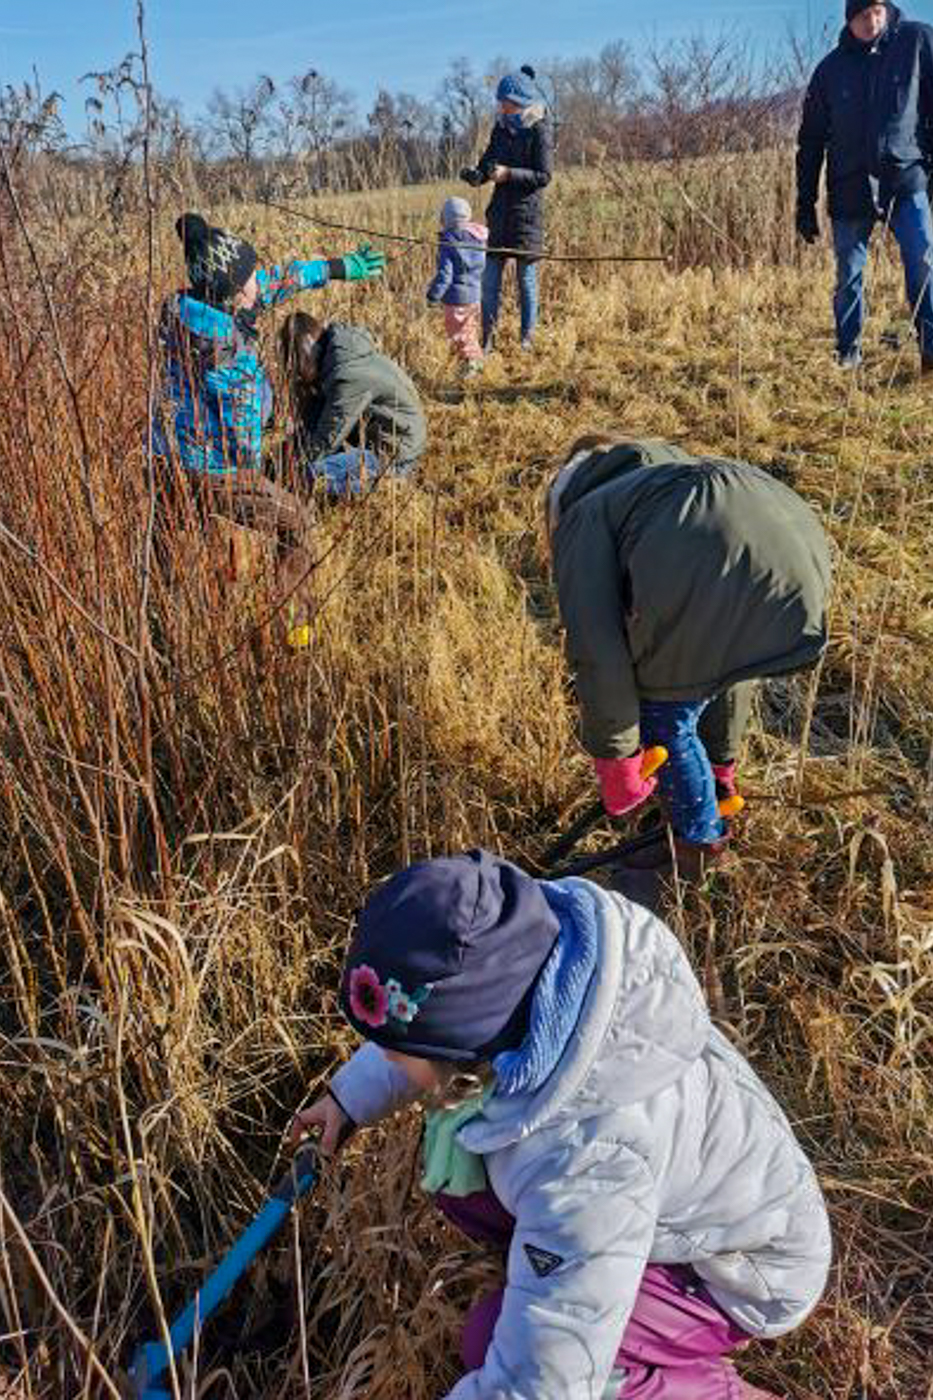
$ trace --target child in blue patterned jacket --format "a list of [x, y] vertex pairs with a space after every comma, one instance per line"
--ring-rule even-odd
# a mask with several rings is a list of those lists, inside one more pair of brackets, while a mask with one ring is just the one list
[[260, 311], [277, 306], [302, 290], [317, 289], [336, 279], [355, 281], [380, 275], [386, 256], [364, 244], [354, 252], [335, 259], [292, 260], [284, 267], [259, 268], [256, 251], [248, 242], [209, 224], [197, 213], [185, 213], [175, 224], [185, 252], [190, 287], [167, 298], [161, 310], [159, 334], [164, 360], [162, 401], [153, 432], [156, 453], [194, 473], [226, 478], [261, 467], [263, 427], [272, 419], [273, 390], [260, 361], [256, 317]]
[[448, 198], [442, 207], [437, 270], [427, 292], [427, 299], [430, 304], [444, 303], [445, 327], [449, 339], [460, 359], [464, 376], [470, 377], [482, 369], [483, 354], [479, 339], [480, 319], [481, 285], [486, 259], [488, 231], [484, 225], [472, 221], [471, 207], [464, 198]]

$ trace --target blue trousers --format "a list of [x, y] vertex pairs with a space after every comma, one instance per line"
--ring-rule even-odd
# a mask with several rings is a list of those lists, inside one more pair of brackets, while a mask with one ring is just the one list
[[316, 480], [323, 479], [329, 491], [335, 495], [350, 495], [359, 494], [371, 484], [381, 471], [381, 464], [376, 454], [368, 449], [355, 448], [332, 453], [306, 463], [304, 470], [311, 485]]
[[[896, 198], [890, 217], [890, 226], [899, 245], [904, 269], [908, 304], [915, 319], [921, 354], [924, 359], [933, 359], [933, 219], [927, 192], [922, 191]], [[837, 274], [833, 304], [835, 316], [837, 351], [841, 359], [858, 353], [865, 315], [863, 276], [868, 256], [869, 241], [876, 221], [874, 215], [851, 219], [834, 219], [832, 225]]]
[[[488, 343], [498, 320], [503, 274], [507, 259], [493, 254], [487, 257], [482, 278], [482, 334], [484, 346]], [[538, 306], [537, 263], [521, 258], [516, 259], [522, 341], [532, 337], [537, 321]]]
[[709, 757], [698, 730], [701, 717], [713, 700], [709, 698], [696, 701], [672, 702], [640, 701], [641, 742], [644, 749], [661, 744], [668, 750], [668, 760], [657, 773], [658, 785], [675, 834], [692, 843], [703, 844], [713, 842], [726, 833], [726, 824], [718, 813], [715, 780]]

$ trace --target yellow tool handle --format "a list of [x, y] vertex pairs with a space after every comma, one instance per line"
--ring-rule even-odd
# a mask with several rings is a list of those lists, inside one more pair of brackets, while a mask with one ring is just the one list
[[718, 802], [718, 807], [719, 815], [724, 818], [729, 818], [734, 816], [741, 812], [746, 804], [744, 798], [738, 792]]
[[669, 755], [668, 751], [665, 747], [658, 745], [645, 751], [640, 770], [641, 780], [646, 780], [650, 777], [667, 762]]

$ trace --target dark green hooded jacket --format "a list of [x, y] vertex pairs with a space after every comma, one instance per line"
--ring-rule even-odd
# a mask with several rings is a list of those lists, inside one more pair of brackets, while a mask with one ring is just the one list
[[351, 445], [373, 449], [384, 465], [411, 466], [422, 454], [426, 444], [426, 426], [418, 392], [408, 375], [391, 358], [381, 353], [367, 330], [335, 322], [328, 326], [321, 337], [322, 354], [316, 392], [310, 400], [300, 428], [299, 442], [302, 456], [316, 459]]
[[596, 757], [625, 757], [639, 749], [639, 699], [673, 701], [709, 698], [741, 680], [802, 670], [815, 664], [826, 645], [826, 603], [830, 580], [829, 545], [815, 513], [797, 494], [762, 470], [739, 462], [695, 458], [664, 442], [634, 442], [595, 452], [556, 480], [559, 503], [552, 511], [552, 556], [569, 662], [575, 674], [584, 748]]

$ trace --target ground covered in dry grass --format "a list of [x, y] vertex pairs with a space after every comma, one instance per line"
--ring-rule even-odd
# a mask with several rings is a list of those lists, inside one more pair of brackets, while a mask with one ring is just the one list
[[[291, 656], [267, 618], [276, 601], [262, 582], [222, 584], [216, 557], [187, 551], [185, 576], [145, 560], [146, 281], [141, 224], [110, 237], [64, 236], [24, 205], [33, 253], [11, 216], [0, 257], [0, 689], [0, 1093], [6, 1125], [0, 1145], [0, 1377], [35, 1397], [107, 1393], [87, 1344], [113, 1381], [243, 1226], [280, 1167], [283, 1128], [351, 1041], [335, 1013], [334, 982], [353, 913], [370, 882], [410, 858], [481, 843], [528, 863], [593, 794], [589, 765], [579, 750], [537, 533], [548, 457], [576, 433], [614, 425], [771, 467], [820, 508], [837, 548], [832, 643], [821, 674], [765, 688], [743, 768], [748, 803], [734, 857], [671, 912], [720, 1018], [785, 1105], [819, 1170], [836, 1226], [836, 1263], [825, 1302], [800, 1334], [745, 1354], [746, 1373], [795, 1400], [930, 1398], [933, 894], [931, 729], [933, 661], [931, 394], [919, 384], [894, 261], [880, 246], [872, 270], [872, 319], [863, 374], [846, 378], [831, 363], [829, 257], [819, 252], [781, 266], [552, 265], [543, 270], [543, 323], [534, 358], [520, 356], [510, 283], [501, 343], [481, 381], [459, 387], [438, 320], [423, 304], [432, 254], [398, 245], [384, 284], [309, 296], [315, 312], [369, 325], [420, 383], [433, 441], [419, 479], [321, 517], [313, 648]], [[458, 1316], [497, 1266], [436, 1221], [417, 1192], [417, 1124], [408, 1119], [371, 1134], [334, 1170], [206, 1338], [190, 1394], [435, 1400], [456, 1377]], [[632, 214], [631, 189], [575, 180], [554, 190], [554, 246], [655, 251], [664, 229]], [[321, 201], [323, 215], [391, 231], [428, 232], [442, 189]], [[265, 256], [343, 250], [346, 239], [266, 209], [206, 211], [256, 239]], [[156, 240], [155, 299], [180, 273], [169, 222]]]

